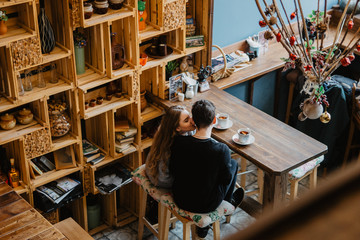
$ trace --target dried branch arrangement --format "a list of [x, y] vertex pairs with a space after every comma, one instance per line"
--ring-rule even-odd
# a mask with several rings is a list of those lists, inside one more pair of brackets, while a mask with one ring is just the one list
[[[317, 1], [317, 10], [313, 11], [309, 16], [305, 16], [302, 9], [301, 0], [294, 0], [294, 11], [289, 14], [287, 13], [282, 0], [279, 0], [280, 5], [274, 0], [269, 5], [267, 0], [263, 0], [263, 8], [258, 0], [255, 1], [263, 20], [258, 21], [260, 26], [269, 28], [264, 35], [268, 40], [275, 36], [277, 41], [281, 43], [288, 53], [290, 57], [282, 59], [286, 62], [284, 70], [297, 67], [302, 71], [306, 79], [303, 90], [306, 94], [311, 95], [301, 105], [302, 111], [298, 118], [303, 121], [307, 118], [314, 119], [319, 118], [324, 123], [330, 122], [330, 115], [327, 111], [329, 104], [324, 93], [325, 91], [322, 85], [325, 81], [329, 80], [331, 75], [340, 65], [344, 66], [348, 66], [355, 57], [353, 53], [356, 48], [360, 52], [360, 27], [356, 32], [351, 39], [346, 39], [350, 30], [352, 30], [354, 25], [353, 18], [355, 11], [360, 0], [357, 0], [355, 7], [350, 15], [346, 14], [351, 0], [346, 5], [337, 27], [333, 41], [330, 47], [325, 49], [323, 45], [325, 36], [329, 26], [330, 16], [326, 14], [327, 4], [327, 0], [325, 0], [324, 11], [320, 12], [320, 0]], [[290, 20], [297, 19], [297, 33], [292, 26]], [[325, 105], [325, 112], [323, 112], [323, 105]], [[345, 38], [347, 41], [344, 47]], [[298, 32], [299, 37], [295, 36]]]

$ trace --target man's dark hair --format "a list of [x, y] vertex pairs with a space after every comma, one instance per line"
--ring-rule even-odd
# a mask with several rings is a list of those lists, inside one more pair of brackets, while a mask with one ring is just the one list
[[215, 115], [215, 107], [213, 103], [207, 100], [200, 100], [196, 102], [195, 102], [192, 107], [192, 116], [194, 121], [196, 125], [199, 129], [202, 128], [207, 127], [213, 122]]

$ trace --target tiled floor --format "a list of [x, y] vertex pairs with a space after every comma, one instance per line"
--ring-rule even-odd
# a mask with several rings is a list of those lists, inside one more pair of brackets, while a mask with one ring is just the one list
[[[225, 218], [222, 219], [220, 227], [221, 233], [221, 239], [238, 231], [244, 229], [256, 220], [242, 210], [238, 208], [233, 215], [229, 224], [225, 223]], [[121, 228], [115, 229], [108, 229], [102, 232], [93, 235], [94, 239], [99, 240], [133, 240], [137, 239], [137, 234], [138, 222], [133, 222], [133, 223]], [[253, 189], [257, 188], [257, 178], [256, 171], [255, 171], [246, 175], [246, 189]], [[178, 240], [182, 239], [182, 226], [181, 222], [177, 222], [176, 228], [169, 232], [169, 240]], [[299, 196], [308, 189], [309, 183], [307, 178], [300, 182], [299, 189]], [[149, 240], [153, 240], [158, 239], [145, 227], [143, 239]], [[212, 230], [210, 230], [206, 239], [213, 239], [213, 234]], [[257, 168], [254, 165], [248, 163], [248, 170]], [[256, 198], [256, 194], [252, 196]], [[238, 176], [238, 181], [240, 179]]]

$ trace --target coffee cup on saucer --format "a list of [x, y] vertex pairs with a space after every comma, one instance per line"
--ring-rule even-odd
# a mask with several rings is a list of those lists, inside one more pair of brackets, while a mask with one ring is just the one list
[[238, 138], [240, 142], [245, 143], [249, 141], [251, 134], [251, 129], [249, 128], [240, 128], [240, 130], [239, 128], [237, 132], [238, 134]]
[[229, 119], [229, 115], [225, 113], [219, 113], [217, 117], [218, 126], [222, 128], [226, 128], [228, 125]]

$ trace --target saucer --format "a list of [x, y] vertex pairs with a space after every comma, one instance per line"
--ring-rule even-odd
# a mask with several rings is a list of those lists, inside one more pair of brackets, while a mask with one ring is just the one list
[[233, 135], [232, 140], [236, 143], [240, 145], [249, 145], [255, 142], [255, 137], [252, 135], [250, 135], [248, 141], [244, 142], [240, 142], [239, 137], [238, 139], [238, 134], [234, 134], [236, 135]]
[[214, 128], [220, 130], [225, 130], [231, 127], [232, 127], [233, 123], [231, 120], [228, 120], [228, 123], [226, 127], [221, 127], [218, 123], [218, 121], [214, 126]]

